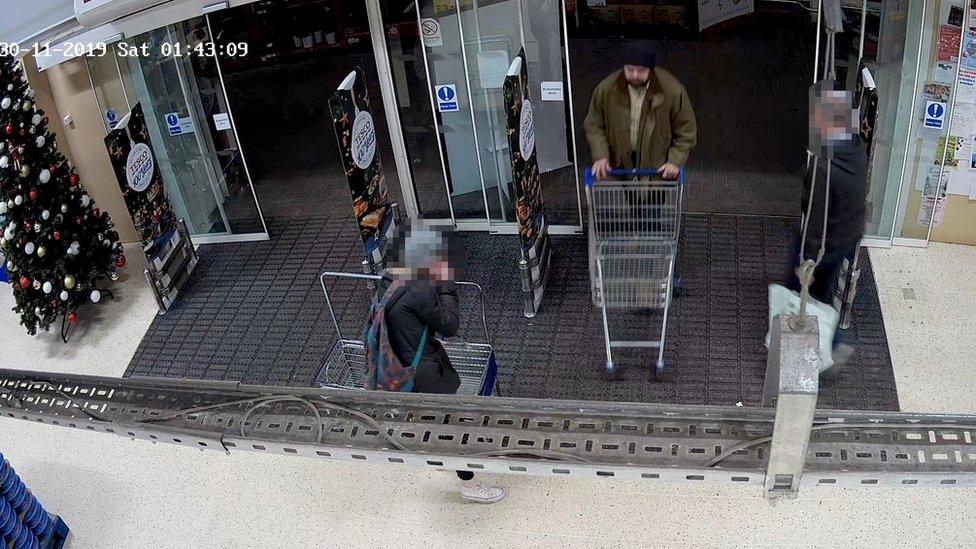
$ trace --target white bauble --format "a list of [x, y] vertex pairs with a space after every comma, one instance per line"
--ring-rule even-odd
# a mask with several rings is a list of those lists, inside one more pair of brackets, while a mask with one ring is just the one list
[[4, 237], [7, 241], [12, 240], [14, 233], [13, 229], [11, 227], [7, 227], [4, 232]]
[[33, 88], [29, 88], [26, 93], [27, 97], [31, 99], [32, 99], [36, 96], [36, 92]]
[[34, 253], [35, 249], [35, 245], [33, 242], [29, 242], [25, 244], [24, 248], [24, 252], [29, 255]]
[[5, 109], [5, 110], [10, 108], [12, 103], [12, 99], [8, 97], [4, 97], [0, 103], [0, 108]]
[[101, 295], [99, 291], [97, 290], [93, 290], [90, 295], [90, 298], [93, 303], [97, 303], [101, 300]]
[[49, 281], [47, 281], [43, 283], [42, 288], [45, 294], [47, 294], [51, 293], [53, 289], [53, 284]]
[[34, 126], [41, 124], [42, 120], [43, 122], [43, 117], [39, 114], [35, 114], [32, 118], [31, 122]]
[[0, 158], [0, 168], [7, 168], [9, 165], [9, 159], [7, 156], [3, 156], [1, 157]]
[[81, 199], [81, 203], [83, 207], [87, 208], [89, 205], [91, 201], [90, 197], [87, 195], [82, 195]]
[[111, 241], [108, 239], [104, 239], [103, 241], [103, 245], [108, 246], [112, 245], [111, 244]]
[[17, 205], [21, 205], [23, 202], [23, 198], [21, 195], [17, 195], [14, 199], [14, 204]]
[[5, 202], [0, 201], [0, 214], [3, 214], [7, 212], [8, 208], [7, 203]]
[[47, 210], [43, 210], [41, 216], [43, 220], [48, 220], [50, 217], [50, 212]]
[[11, 272], [15, 272], [17, 269], [16, 265], [14, 264], [12, 260], [8, 260], [7, 265], [8, 270]]
[[39, 319], [42, 315], [42, 312], [40, 308], [41, 307], [35, 307], [34, 313]]
[[46, 140], [44, 136], [38, 136], [36, 139], [36, 145], [39, 149], [40, 148], [44, 146], [46, 142]]
[[43, 184], [49, 182], [51, 177], [51, 172], [47, 169], [43, 169], [40, 173], [38, 178], [39, 182]]
[[69, 299], [69, 295], [67, 291], [63, 290], [60, 294], [59, 297], [62, 301], [66, 301]]

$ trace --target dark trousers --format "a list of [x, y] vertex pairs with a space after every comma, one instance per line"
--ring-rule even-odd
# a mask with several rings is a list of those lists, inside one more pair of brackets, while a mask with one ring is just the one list
[[[842, 269], [844, 259], [852, 260], [857, 247], [858, 241], [835, 249], [826, 248], [824, 256], [815, 269], [810, 287], [810, 294], [812, 298], [831, 306], [833, 302], [833, 297], [838, 285], [838, 279]], [[791, 251], [791, 267], [787, 277], [787, 288], [797, 292], [801, 291], [800, 283], [795, 271], [799, 266], [800, 235]], [[834, 349], [842, 340], [842, 330], [838, 328], [834, 333], [833, 344]], [[810, 250], [809, 243], [805, 254], [814, 259], [819, 251], [819, 247]]]

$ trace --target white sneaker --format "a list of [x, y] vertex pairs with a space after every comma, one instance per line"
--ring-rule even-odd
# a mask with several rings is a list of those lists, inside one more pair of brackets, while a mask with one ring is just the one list
[[501, 500], [505, 497], [506, 493], [504, 489], [496, 487], [484, 486], [480, 484], [470, 487], [462, 484], [460, 488], [460, 498], [464, 501], [472, 502], [476, 503], [489, 504], [497, 502]]

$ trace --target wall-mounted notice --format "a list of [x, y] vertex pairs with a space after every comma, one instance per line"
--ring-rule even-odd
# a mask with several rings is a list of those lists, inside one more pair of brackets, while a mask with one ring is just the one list
[[228, 113], [219, 113], [213, 115], [213, 118], [216, 130], [220, 131], [229, 130], [231, 129], [231, 125], [229, 115]]
[[926, 104], [924, 118], [924, 127], [934, 129], [942, 129], [945, 122], [946, 110], [946, 104], [942, 102], [932, 101], [927, 101]]
[[177, 112], [166, 114], [165, 120], [170, 136], [178, 136], [191, 133], [195, 131], [191, 117], [181, 117]]
[[439, 21], [434, 18], [425, 18], [420, 20], [420, 28], [423, 39], [423, 42], [426, 47], [438, 47], [443, 45], [442, 31]]
[[961, 36], [961, 29], [957, 26], [946, 24], [939, 25], [937, 61], [942, 62], [957, 62]]
[[435, 85], [435, 94], [437, 101], [438, 111], [442, 113], [449, 112], [455, 112], [459, 111], [459, 103], [458, 105], [456, 86], [453, 84]]
[[564, 101], [564, 89], [563, 82], [559, 81], [544, 82], [541, 83], [541, 92], [540, 96], [542, 101]]

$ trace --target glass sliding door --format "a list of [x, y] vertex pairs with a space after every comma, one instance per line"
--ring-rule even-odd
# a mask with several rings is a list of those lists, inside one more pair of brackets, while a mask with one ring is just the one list
[[267, 232], [239, 146], [224, 92], [219, 67], [215, 58], [188, 53], [174, 54], [174, 44], [189, 45], [211, 42], [206, 18], [197, 17], [187, 21], [146, 32], [127, 41], [129, 45], [146, 46], [147, 56], [108, 55], [89, 59], [88, 68], [107, 132], [137, 102], [141, 103], [166, 189], [177, 215], [184, 219], [192, 236], [199, 242], [267, 239]]

